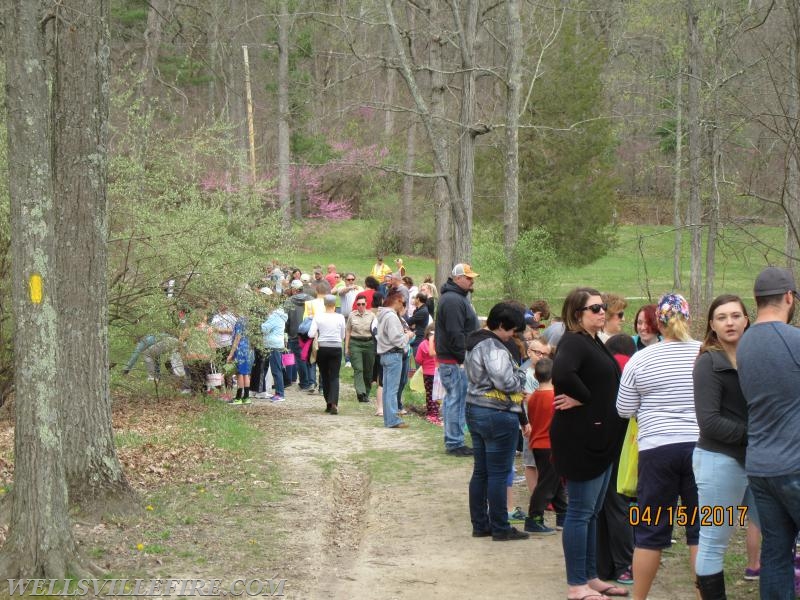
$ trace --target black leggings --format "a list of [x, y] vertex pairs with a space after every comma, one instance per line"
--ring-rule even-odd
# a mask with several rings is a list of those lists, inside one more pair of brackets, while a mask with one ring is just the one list
[[328, 347], [320, 346], [317, 351], [316, 362], [319, 369], [321, 385], [326, 403], [336, 406], [338, 405], [339, 389], [339, 379], [342, 357], [342, 347]]

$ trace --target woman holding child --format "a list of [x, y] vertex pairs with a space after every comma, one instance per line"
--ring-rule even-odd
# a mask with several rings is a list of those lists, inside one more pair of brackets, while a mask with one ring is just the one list
[[565, 558], [569, 600], [606, 600], [607, 596], [627, 596], [626, 590], [607, 583], [598, 578], [596, 562], [596, 538], [597, 520], [610, 479], [611, 468], [624, 435], [626, 422], [616, 414], [615, 405], [620, 376], [619, 365], [598, 336], [605, 324], [606, 308], [599, 291], [591, 288], [576, 288], [569, 293], [562, 308], [562, 317], [566, 330], [559, 343], [554, 360], [552, 376], [555, 392], [555, 412], [550, 430], [552, 454], [557, 472], [565, 478], [569, 501], [565, 517], [562, 542]]

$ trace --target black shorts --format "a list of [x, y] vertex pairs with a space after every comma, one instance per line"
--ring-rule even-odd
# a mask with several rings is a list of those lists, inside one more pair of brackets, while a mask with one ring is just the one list
[[[692, 458], [695, 442], [674, 443], [639, 452], [637, 497], [639, 506], [631, 509], [631, 522], [634, 526], [634, 545], [638, 548], [660, 550], [671, 546], [673, 524], [685, 522], [687, 545], [697, 545], [699, 537], [699, 520], [683, 519], [678, 516], [695, 514], [698, 503], [698, 494], [692, 466]], [[681, 510], [677, 511], [677, 503], [679, 496], [681, 503]]]

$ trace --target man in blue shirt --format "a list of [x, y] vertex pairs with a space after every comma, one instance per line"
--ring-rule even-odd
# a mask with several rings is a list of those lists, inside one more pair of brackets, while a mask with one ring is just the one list
[[748, 404], [748, 444], [746, 458], [746, 469], [761, 522], [763, 540], [761, 553], [760, 596], [762, 600], [793, 600], [795, 596], [793, 550], [800, 526], [800, 330], [789, 325], [794, 315], [794, 304], [797, 290], [793, 274], [787, 269], [768, 267], [759, 274], [755, 282], [754, 291], [757, 307], [757, 319], [742, 337], [737, 350], [737, 364], [741, 387]]

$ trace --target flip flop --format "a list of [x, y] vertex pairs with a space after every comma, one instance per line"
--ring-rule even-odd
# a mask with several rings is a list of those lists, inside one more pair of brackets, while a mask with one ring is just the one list
[[606, 596], [599, 592], [594, 592], [587, 595], [583, 596], [579, 598], [567, 598], [567, 600], [608, 600]]
[[626, 589], [611, 585], [606, 588], [601, 590], [597, 590], [597, 593], [603, 595], [614, 597], [628, 597], [628, 590]]

